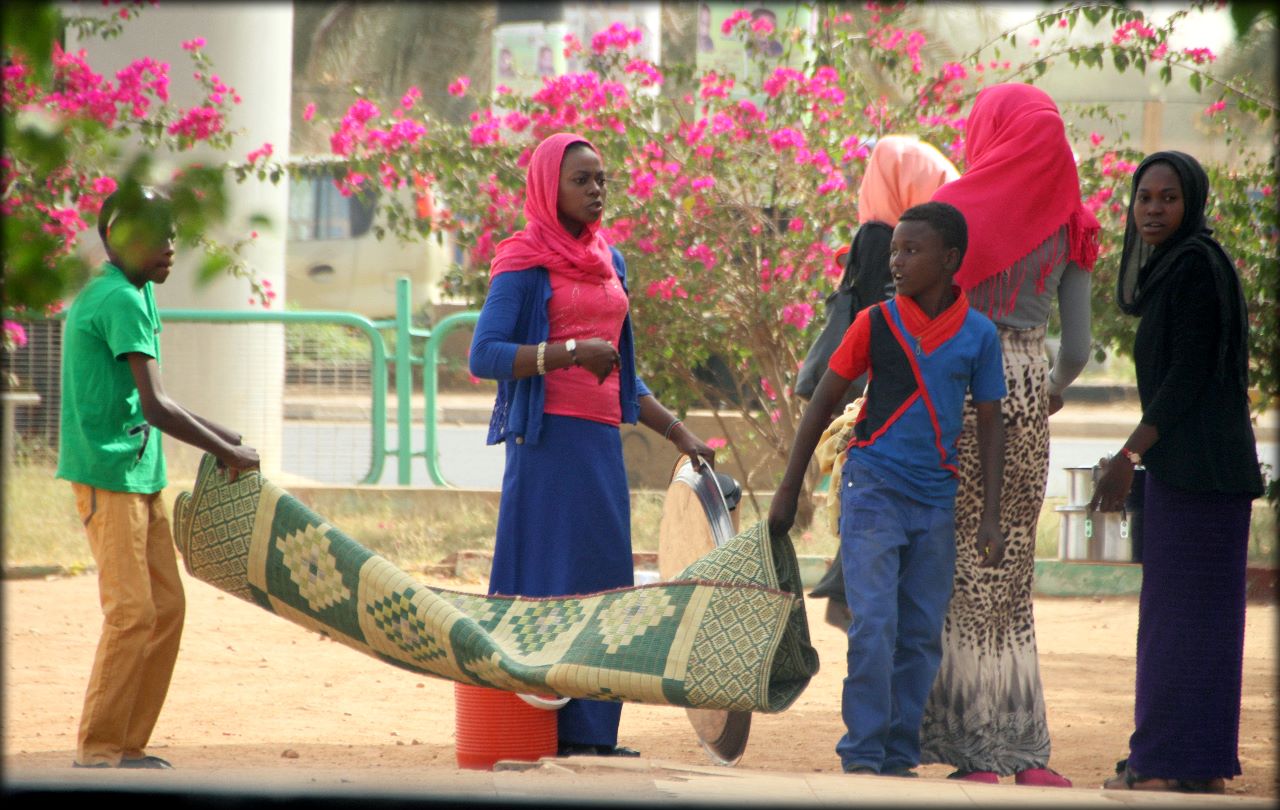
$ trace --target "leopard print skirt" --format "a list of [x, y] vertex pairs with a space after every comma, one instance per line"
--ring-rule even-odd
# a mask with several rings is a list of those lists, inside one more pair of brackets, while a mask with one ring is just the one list
[[993, 771], [1003, 776], [1047, 765], [1050, 749], [1033, 622], [1032, 599], [1036, 526], [1045, 495], [1049, 449], [1047, 375], [1043, 327], [1023, 330], [999, 327], [1008, 393], [1002, 404], [1005, 438], [1004, 475], [1001, 502], [1001, 528], [1006, 540], [1005, 558], [997, 569], [978, 568], [976, 541], [983, 501], [976, 431], [976, 415], [971, 402], [966, 404], [964, 425], [958, 439], [959, 479], [956, 503], [956, 567], [953, 593], [944, 627], [941, 666], [927, 704], [921, 731], [922, 762], [948, 763], [963, 771]]

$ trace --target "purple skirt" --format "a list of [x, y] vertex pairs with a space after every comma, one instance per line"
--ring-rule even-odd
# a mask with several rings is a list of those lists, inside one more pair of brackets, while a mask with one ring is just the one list
[[1130, 739], [1130, 768], [1145, 777], [1195, 779], [1230, 778], [1239, 774], [1238, 743], [1245, 619], [1246, 568], [1252, 499], [1249, 495], [1189, 492], [1163, 483], [1147, 472], [1144, 505], [1143, 583], [1140, 594], [1135, 712], [1135, 730]]

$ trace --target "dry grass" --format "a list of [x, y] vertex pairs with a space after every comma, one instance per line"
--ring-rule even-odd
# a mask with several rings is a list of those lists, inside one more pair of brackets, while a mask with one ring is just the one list
[[[492, 549], [497, 513], [496, 506], [479, 502], [459, 506], [454, 502], [434, 507], [427, 498], [424, 506], [406, 510], [375, 491], [366, 496], [346, 499], [347, 507], [324, 508], [324, 518], [355, 539], [405, 569], [436, 563], [459, 549]], [[5, 567], [49, 565], [77, 571], [93, 565], [93, 560], [76, 512], [69, 484], [55, 479], [52, 464], [20, 461], [6, 470], [4, 481], [4, 535], [3, 562]], [[632, 512], [633, 546], [637, 551], [656, 551], [663, 493], [647, 490], [634, 495]], [[1255, 565], [1276, 566], [1276, 513], [1262, 501], [1255, 504], [1250, 544], [1250, 562]], [[792, 533], [797, 555], [835, 555], [839, 538], [827, 529], [825, 506], [819, 506], [810, 528]], [[1057, 558], [1060, 517], [1054, 509], [1063, 499], [1047, 499], [1037, 529], [1037, 557]], [[762, 517], [746, 499], [740, 505], [739, 525], [746, 526]], [[169, 505], [185, 485], [173, 484], [164, 492]], [[761, 511], [767, 513], [769, 498], [758, 498]]]

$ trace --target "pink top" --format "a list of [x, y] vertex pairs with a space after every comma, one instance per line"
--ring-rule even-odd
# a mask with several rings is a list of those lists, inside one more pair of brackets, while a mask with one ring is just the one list
[[[628, 312], [628, 299], [616, 275], [611, 272], [607, 280], [581, 280], [559, 273], [550, 273], [552, 295], [548, 307], [550, 325], [549, 343], [562, 343], [571, 338], [581, 341], [590, 338], [603, 338], [618, 347], [624, 320]], [[596, 377], [585, 368], [572, 366], [550, 371], [545, 376], [545, 394], [544, 413], [575, 417], [616, 425], [621, 421], [619, 370], [615, 367], [602, 385], [598, 383]]]

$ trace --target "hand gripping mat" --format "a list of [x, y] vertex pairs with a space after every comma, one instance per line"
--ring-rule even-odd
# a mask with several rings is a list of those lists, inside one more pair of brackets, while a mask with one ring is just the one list
[[414, 672], [501, 690], [593, 699], [747, 711], [780, 712], [800, 695], [819, 666], [810, 642], [796, 557], [787, 537], [772, 543], [765, 522], [757, 523], [665, 583], [564, 598], [489, 597], [427, 587], [356, 542], [255, 471], [230, 482], [213, 457], [205, 455], [192, 493], [180, 493], [175, 506], [175, 540], [191, 576], [379, 659]]

